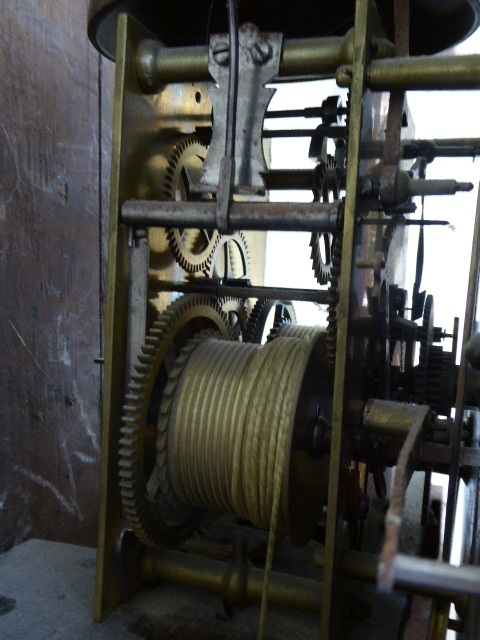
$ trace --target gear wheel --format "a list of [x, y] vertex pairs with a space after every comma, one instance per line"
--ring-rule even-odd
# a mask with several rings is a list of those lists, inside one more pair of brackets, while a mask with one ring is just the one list
[[220, 277], [224, 279], [237, 279], [250, 277], [250, 258], [248, 246], [245, 236], [240, 230], [231, 235], [221, 235], [212, 253], [210, 264], [205, 271], [205, 275], [211, 278], [216, 277]]
[[341, 264], [343, 239], [339, 236], [336, 240], [332, 253], [332, 266], [330, 274], [329, 300], [327, 314], [327, 355], [329, 363], [332, 367], [335, 365], [337, 336], [337, 315], [338, 293], [338, 288]]
[[219, 301], [223, 312], [227, 315], [231, 329], [232, 338], [237, 341], [240, 337], [244, 337], [248, 321], [248, 313], [244, 301], [236, 298], [224, 298]]
[[[206, 296], [186, 295], [176, 301], [154, 321], [141, 352], [129, 385], [123, 410], [119, 457], [120, 493], [123, 511], [133, 531], [142, 542], [151, 546], [177, 543], [191, 533], [199, 523], [201, 517], [197, 512], [187, 508], [180, 513], [171, 507], [161, 494], [157, 493], [156, 479], [152, 473], [155, 461], [149, 458], [149, 440], [155, 441], [154, 434], [159, 416], [159, 401], [176, 357], [187, 341], [200, 331], [213, 330], [225, 338], [231, 338], [227, 317], [215, 299]], [[151, 497], [156, 494], [156, 501]]]
[[[310, 241], [312, 266], [318, 284], [323, 285], [327, 284], [331, 273], [332, 268], [333, 250], [336, 239], [331, 233], [312, 233]], [[339, 199], [341, 190], [340, 185], [340, 173], [332, 156], [328, 156], [326, 161], [319, 164], [316, 169], [318, 186], [315, 195], [315, 199], [325, 203], [334, 201]]]
[[[455, 402], [455, 387], [451, 379], [452, 372], [455, 368], [455, 353], [444, 350], [442, 346], [434, 344], [442, 340], [443, 330], [434, 326], [433, 301], [433, 296], [427, 295], [425, 302], [422, 325], [417, 332], [420, 343], [419, 363], [416, 368], [415, 387], [415, 401], [422, 404], [427, 404], [435, 411], [443, 415], [449, 415], [451, 409]], [[453, 338], [455, 345], [458, 339], [458, 322], [454, 323]]]
[[250, 315], [244, 335], [244, 341], [261, 344], [265, 331], [268, 318], [273, 308], [274, 310], [274, 319], [272, 331], [278, 329], [282, 324], [287, 323], [296, 324], [296, 318], [294, 308], [291, 302], [276, 300], [259, 300], [255, 305]]
[[[190, 181], [195, 182], [191, 176], [199, 173], [207, 153], [207, 149], [198, 136], [188, 136], [175, 146], [169, 160], [162, 187], [163, 196], [166, 200], [185, 201], [189, 200], [190, 194]], [[181, 267], [189, 273], [194, 273], [204, 271], [210, 267], [213, 252], [219, 240], [219, 233], [215, 230], [173, 228], [166, 231], [170, 247], [175, 258]]]

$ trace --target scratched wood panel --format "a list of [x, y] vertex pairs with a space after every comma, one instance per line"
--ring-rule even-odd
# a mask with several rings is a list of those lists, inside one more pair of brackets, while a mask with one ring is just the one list
[[3, 4], [0, 25], [0, 57], [3, 65], [0, 77], [0, 510], [0, 551], [33, 536], [82, 544], [96, 544], [100, 439], [100, 368], [93, 360], [102, 350], [101, 330], [105, 220], [98, 212], [106, 209], [109, 167], [112, 64], [101, 61], [86, 37], [86, 0], [76, 1], [11, 0]]

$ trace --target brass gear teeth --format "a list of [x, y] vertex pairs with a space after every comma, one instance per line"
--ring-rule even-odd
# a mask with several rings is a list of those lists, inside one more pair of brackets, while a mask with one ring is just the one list
[[260, 344], [264, 332], [267, 319], [271, 309], [281, 304], [285, 307], [289, 318], [283, 318], [278, 322], [274, 322], [273, 329], [277, 329], [282, 324], [289, 321], [293, 324], [296, 324], [296, 317], [294, 308], [291, 302], [276, 300], [258, 300], [254, 306], [250, 315], [248, 321], [244, 336], [244, 342], [252, 342]]
[[[162, 191], [165, 200], [175, 200], [177, 187], [182, 178], [181, 171], [187, 159], [193, 154], [200, 155], [206, 155], [207, 149], [198, 136], [192, 135], [186, 137], [173, 148], [163, 180]], [[188, 273], [195, 273], [205, 271], [211, 264], [212, 256], [220, 237], [219, 231], [213, 231], [204, 250], [200, 251], [198, 254], [185, 247], [182, 240], [182, 233], [179, 228], [167, 229], [167, 236], [171, 250], [178, 264]]]
[[327, 347], [327, 355], [329, 363], [333, 366], [335, 366], [337, 337], [337, 315], [338, 293], [338, 288], [340, 273], [343, 239], [339, 236], [336, 240], [332, 254], [332, 266], [330, 274], [329, 301], [328, 305], [327, 326], [327, 337], [326, 341]]
[[[241, 335], [243, 339], [248, 321], [248, 314], [244, 300], [231, 297], [219, 298], [219, 303], [223, 312], [227, 315], [231, 329], [232, 337], [234, 340], [238, 340]], [[234, 314], [237, 318], [237, 322], [234, 326], [230, 320], [230, 314]]]
[[236, 278], [235, 273], [239, 271], [239, 268], [244, 266], [245, 273], [244, 277], [250, 277], [250, 256], [247, 242], [245, 237], [242, 231], [239, 231], [234, 234], [234, 239], [240, 240], [241, 251], [243, 251], [243, 261], [244, 265], [238, 265], [238, 257], [235, 251], [230, 255], [231, 266], [231, 270]]
[[[166, 543], [174, 544], [182, 538], [183, 533], [162, 520], [154, 501], [148, 494], [143, 465], [144, 432], [154, 384], [166, 353], [169, 348], [173, 347], [177, 333], [186, 328], [189, 322], [196, 320], [194, 330], [198, 330], [198, 320], [204, 319], [211, 326], [215, 326], [223, 337], [231, 339], [227, 316], [213, 297], [197, 295], [186, 295], [176, 301], [165, 310], [153, 324], [141, 353], [148, 353], [147, 362], [137, 363], [134, 373], [128, 386], [120, 431], [119, 464], [119, 484], [123, 512], [134, 532], [143, 543], [156, 547]], [[151, 483], [155, 485], [155, 477], [152, 473]], [[188, 529], [188, 522], [184, 527]]]
[[[327, 284], [332, 270], [333, 249], [335, 242], [335, 238], [332, 234], [318, 233], [312, 233], [310, 238], [311, 258], [314, 274], [319, 285], [323, 285]], [[330, 193], [332, 195], [333, 200], [339, 200], [341, 189], [339, 171], [333, 157], [329, 155], [326, 162], [318, 167], [319, 199], [322, 202], [330, 202]], [[320, 247], [321, 243], [325, 243], [326, 261], [322, 256]]]
[[238, 247], [243, 259], [244, 264], [242, 266], [245, 273], [241, 276], [237, 276], [234, 274], [239, 272], [240, 268], [237, 261], [238, 259], [236, 252], [230, 253], [230, 268], [235, 278], [240, 277], [250, 277], [250, 255], [247, 241], [243, 232], [241, 231], [237, 231], [231, 235], [220, 235], [217, 243], [213, 250], [210, 262], [208, 266], [204, 271], [207, 277], [215, 277], [215, 265], [218, 254], [225, 242], [234, 242]]
[[176, 195], [176, 189], [178, 185], [178, 174], [182, 167], [180, 167], [180, 162], [187, 149], [194, 146], [198, 146], [206, 155], [207, 149], [200, 138], [194, 135], [189, 135], [175, 145], [171, 154], [163, 181], [162, 190], [165, 200], [174, 200]]

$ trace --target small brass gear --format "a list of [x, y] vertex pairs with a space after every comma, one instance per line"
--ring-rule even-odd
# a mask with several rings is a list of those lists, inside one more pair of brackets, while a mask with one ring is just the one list
[[[311, 257], [314, 273], [318, 283], [323, 286], [328, 283], [332, 269], [333, 263], [333, 250], [336, 239], [334, 235], [330, 233], [312, 233], [310, 241], [311, 253]], [[340, 173], [332, 156], [328, 156], [326, 161], [320, 163], [316, 168], [318, 189], [316, 189], [315, 200], [326, 203], [339, 200], [341, 191], [340, 180]]]
[[[162, 192], [165, 200], [186, 201], [190, 199], [190, 181], [195, 182], [207, 153], [207, 149], [198, 136], [187, 136], [175, 146], [170, 157], [163, 182]], [[210, 267], [213, 252], [219, 240], [219, 233], [215, 230], [172, 228], [167, 231], [167, 236], [173, 255], [182, 268], [189, 273], [195, 273], [204, 271]]]
[[[248, 279], [250, 275], [250, 261], [248, 245], [245, 236], [240, 230], [231, 235], [221, 235], [217, 244], [212, 253], [212, 258], [209, 266], [205, 273], [206, 277], [229, 279]], [[228, 315], [234, 340], [243, 337], [246, 329], [248, 318], [248, 313], [244, 300], [230, 297], [221, 299], [220, 303], [224, 312]]]
[[[120, 494], [124, 514], [134, 532], [143, 543], [153, 546], [178, 543], [195, 529], [201, 519], [198, 513], [187, 508], [180, 512], [172, 507], [157, 491], [156, 478], [152, 477], [155, 467], [155, 456], [150, 460], [148, 455], [154, 447], [155, 435], [159, 418], [160, 400], [176, 358], [185, 344], [197, 333], [206, 330], [212, 330], [224, 338], [231, 339], [227, 317], [215, 299], [207, 296], [187, 295], [180, 298], [164, 311], [153, 324], [143, 346], [130, 381], [123, 410], [119, 456]], [[148, 446], [150, 441], [153, 447]]]
[[261, 344], [267, 325], [267, 321], [271, 311], [274, 309], [274, 314], [273, 325], [269, 334], [285, 323], [296, 324], [296, 317], [294, 308], [292, 303], [288, 301], [274, 300], [259, 300], [255, 305], [250, 315], [244, 336], [244, 341]]
[[238, 231], [231, 235], [221, 235], [212, 253], [210, 264], [205, 271], [205, 275], [211, 278], [216, 277], [220, 277], [224, 279], [237, 279], [250, 277], [250, 256], [247, 241], [243, 232]]
[[244, 301], [237, 298], [228, 297], [220, 299], [219, 302], [223, 312], [227, 315], [231, 329], [232, 337], [234, 340], [238, 340], [245, 335], [245, 333], [248, 321], [248, 313]]

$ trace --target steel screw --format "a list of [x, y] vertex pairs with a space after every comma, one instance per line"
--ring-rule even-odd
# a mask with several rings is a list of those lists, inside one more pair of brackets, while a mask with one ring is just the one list
[[256, 64], [263, 65], [271, 59], [273, 52], [271, 45], [267, 42], [261, 41], [255, 43], [251, 48], [250, 52], [253, 60]]
[[230, 58], [230, 53], [229, 46], [224, 43], [219, 43], [213, 51], [213, 57], [216, 63], [221, 66], [228, 66]]

